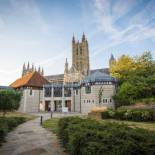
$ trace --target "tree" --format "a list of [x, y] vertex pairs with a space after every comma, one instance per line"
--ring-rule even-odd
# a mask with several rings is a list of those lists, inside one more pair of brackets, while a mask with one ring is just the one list
[[111, 74], [119, 80], [119, 84], [117, 92], [115, 96], [114, 95], [114, 99], [118, 106], [124, 105], [128, 105], [134, 103], [138, 100], [144, 98], [154, 98], [155, 94], [155, 61], [154, 61], [150, 52], [144, 52], [141, 56], [133, 57], [134, 58], [127, 56], [123, 55], [110, 66], [110, 70]]
[[100, 105], [102, 100], [103, 90], [104, 92], [103, 87], [100, 87], [99, 94], [98, 93], [99, 105]]
[[119, 59], [118, 57], [118, 60], [111, 64], [110, 68], [110, 72], [112, 76], [117, 78], [120, 82], [121, 83], [128, 79], [130, 74], [132, 74], [132, 73], [135, 69], [135, 63], [133, 59], [133, 58], [130, 57], [126, 55], [122, 55]]
[[124, 105], [129, 105], [133, 103], [134, 103], [134, 101], [137, 97], [138, 91], [136, 87], [130, 83], [128, 82], [124, 82], [118, 89], [116, 95], [115, 94], [114, 99], [116, 103], [116, 107], [118, 107]]
[[4, 112], [3, 113], [3, 116], [5, 116], [6, 112], [16, 110], [19, 108], [19, 103], [21, 99], [21, 94], [18, 92], [14, 90], [0, 90], [0, 111]]

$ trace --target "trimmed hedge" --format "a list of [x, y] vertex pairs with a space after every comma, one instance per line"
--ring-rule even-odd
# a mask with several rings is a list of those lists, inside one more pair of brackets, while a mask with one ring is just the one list
[[115, 123], [101, 123], [95, 120], [78, 118], [79, 117], [70, 117], [66, 118], [61, 118], [58, 124], [58, 134], [61, 139], [63, 144], [68, 151], [71, 155], [143, 155], [151, 155], [155, 154], [155, 133], [142, 129], [137, 128], [135, 129], [128, 127], [127, 125]]
[[12, 130], [20, 124], [26, 121], [27, 120], [23, 117], [0, 117], [0, 146], [5, 140], [5, 136], [6, 136], [8, 132]]
[[155, 121], [155, 109], [120, 109], [114, 110], [110, 109], [104, 112], [102, 112], [102, 118], [105, 119], [109, 118], [122, 120], [126, 120], [137, 121], [142, 122], [140, 121], [144, 122], [151, 121], [149, 122], [154, 121]]

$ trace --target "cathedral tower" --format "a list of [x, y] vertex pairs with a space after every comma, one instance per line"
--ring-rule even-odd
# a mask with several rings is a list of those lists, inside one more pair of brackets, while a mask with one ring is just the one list
[[89, 73], [89, 51], [88, 42], [86, 38], [84, 33], [83, 32], [82, 40], [81, 42], [77, 41], [76, 43], [75, 38], [73, 34], [72, 43], [72, 66], [73, 66], [79, 71], [83, 74], [86, 75]]

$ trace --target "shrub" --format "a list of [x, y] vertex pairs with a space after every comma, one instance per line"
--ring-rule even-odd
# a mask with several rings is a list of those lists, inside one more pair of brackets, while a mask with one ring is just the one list
[[2, 142], [3, 142], [6, 135], [8, 131], [8, 127], [7, 122], [0, 118], [0, 146]]
[[[155, 109], [125, 109], [121, 108], [116, 110], [111, 111], [113, 110], [108, 110], [104, 112], [102, 112], [102, 118], [105, 119], [110, 118], [122, 120], [126, 120], [139, 121], [155, 121]], [[112, 112], [112, 116], [111, 114]]]
[[75, 117], [72, 117], [68, 118], [64, 118], [60, 119], [59, 125], [58, 127], [59, 131], [59, 135], [62, 140], [64, 145], [71, 155], [103, 155], [101, 154], [108, 155], [135, 155], [148, 154], [153, 155], [155, 152], [155, 133], [147, 131], [147, 130], [136, 128], [134, 129], [127, 126], [128, 125], [113, 123], [101, 123], [95, 120], [89, 119], [84, 119]]
[[20, 124], [26, 121], [27, 120], [23, 117], [0, 117], [0, 146], [1, 144], [5, 139], [5, 137], [9, 131], [10, 131], [16, 127]]

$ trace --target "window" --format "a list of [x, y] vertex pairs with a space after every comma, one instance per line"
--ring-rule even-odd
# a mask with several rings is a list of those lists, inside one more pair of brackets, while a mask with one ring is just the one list
[[51, 97], [51, 89], [52, 88], [49, 87], [45, 88], [45, 97]]
[[107, 103], [108, 101], [108, 99], [104, 98], [103, 101], [103, 103]]
[[76, 89], [76, 95], [78, 95], [78, 89]]
[[85, 89], [85, 93], [87, 94], [91, 93], [91, 86], [86, 86]]
[[110, 102], [112, 102], [112, 99], [110, 97]]
[[84, 102], [85, 104], [85, 99]]
[[71, 89], [69, 88], [64, 88], [64, 96], [67, 97], [71, 97]]
[[62, 97], [62, 88], [54, 88], [54, 97]]
[[32, 95], [32, 88], [30, 88], [30, 95]]
[[92, 100], [92, 103], [94, 103], [94, 100]]

